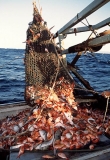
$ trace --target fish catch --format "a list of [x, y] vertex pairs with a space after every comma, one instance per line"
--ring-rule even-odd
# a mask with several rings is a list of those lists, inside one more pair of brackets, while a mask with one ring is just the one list
[[[32, 150], [53, 149], [54, 153], [56, 153], [56, 150], [60, 150], [71, 149], [69, 150], [77, 149], [81, 149], [88, 145], [88, 149], [94, 149], [96, 145], [100, 140], [100, 135], [108, 131], [109, 126], [110, 122], [110, 116], [107, 114], [106, 119], [103, 124], [104, 112], [97, 109], [92, 109], [92, 106], [81, 106], [75, 102], [74, 93], [73, 96], [74, 103], [70, 104], [66, 101], [66, 97], [70, 95], [70, 91], [74, 90], [73, 85], [66, 80], [64, 79], [59, 83], [60, 80], [56, 81], [54, 89], [54, 95], [57, 95], [57, 99], [55, 98], [49, 98], [49, 94], [52, 96], [50, 88], [44, 88], [38, 91], [35, 90], [35, 96], [40, 98], [34, 101], [35, 105], [36, 106], [30, 109], [27, 109], [19, 113], [18, 115], [6, 118], [1, 120], [0, 125], [0, 146], [4, 149], [8, 149], [13, 146], [17, 146], [21, 148], [18, 155], [19, 158], [26, 150]], [[77, 110], [73, 108], [77, 106]], [[59, 154], [61, 158], [62, 155]]]
[[[98, 109], [93, 109], [92, 105], [81, 105], [76, 102], [74, 94], [75, 83], [68, 72], [62, 64], [61, 55], [57, 54], [61, 51], [54, 42], [53, 36], [50, 31], [46, 26], [46, 22], [42, 19], [41, 15], [38, 10], [34, 3], [33, 5], [34, 12], [33, 17], [33, 21], [30, 25], [27, 31], [26, 49], [25, 60], [26, 82], [25, 95], [25, 99], [28, 104], [34, 108], [26, 109], [14, 116], [8, 117], [0, 121], [0, 148], [5, 149], [12, 149], [14, 146], [19, 148], [18, 158], [27, 150], [31, 151], [34, 150], [53, 150], [54, 156], [45, 155], [41, 158], [51, 159], [57, 156], [63, 159], [68, 159], [66, 155], [62, 152], [67, 149], [70, 150], [82, 150], [85, 146], [92, 151], [100, 140], [100, 136], [105, 132], [110, 134], [110, 116], [106, 113], [104, 117], [104, 112]], [[103, 96], [109, 100], [110, 92], [104, 92]]]

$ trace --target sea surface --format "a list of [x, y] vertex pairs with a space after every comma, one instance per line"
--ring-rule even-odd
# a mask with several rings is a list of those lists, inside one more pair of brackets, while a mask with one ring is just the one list
[[[25, 78], [25, 69], [24, 62], [25, 50], [21, 49], [0, 49], [0, 104], [6, 104], [8, 103], [23, 102], [24, 100]], [[87, 80], [94, 89], [96, 91], [100, 93], [106, 90], [110, 90], [110, 54], [102, 53], [91, 53], [93, 54], [88, 53], [84, 54], [84, 52], [76, 64], [77, 69], [78, 67], [78, 72]], [[72, 61], [75, 55], [76, 54], [69, 54], [67, 55], [67, 59], [70, 63]]]

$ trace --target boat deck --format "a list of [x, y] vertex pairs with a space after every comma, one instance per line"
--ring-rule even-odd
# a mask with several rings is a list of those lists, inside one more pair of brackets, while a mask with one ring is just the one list
[[[109, 160], [110, 158], [110, 139], [103, 135], [99, 144], [94, 150], [87, 149], [81, 150], [67, 150], [64, 152], [66, 156], [67, 156], [69, 160], [100, 160], [104, 159]], [[21, 111], [27, 108], [31, 108], [24, 102], [23, 103], [19, 103], [13, 104], [4, 105], [0, 106], [0, 119], [2, 119], [6, 117], [7, 116], [15, 115], [19, 113]], [[48, 150], [45, 150], [41, 151], [25, 151], [25, 152], [20, 158], [20, 160], [41, 160], [43, 159], [42, 156], [48, 154], [53, 156], [53, 151]], [[17, 149], [10, 149], [10, 153], [7, 157], [8, 160], [15, 160], [17, 158], [19, 150], [18, 151], [18, 147]], [[1, 149], [0, 152], [2, 153], [6, 153], [6, 151]], [[60, 160], [61, 158], [56, 157], [53, 159], [57, 159]], [[4, 160], [6, 159], [1, 159]]]
[[[106, 149], [103, 149], [103, 150], [89, 153], [87, 152], [82, 153], [78, 152], [73, 153], [71, 152], [67, 152], [65, 153], [67, 156], [69, 160], [109, 160], [110, 158], [110, 148]], [[50, 155], [52, 154], [52, 150], [50, 154], [50, 151], [46, 152], [48, 151], [37, 151], [35, 152], [25, 152], [20, 158], [20, 160], [40, 160], [44, 159], [41, 157], [46, 154]], [[10, 160], [15, 160], [18, 154], [18, 152], [11, 152], [10, 156]], [[53, 159], [61, 160], [62, 159], [57, 157]]]

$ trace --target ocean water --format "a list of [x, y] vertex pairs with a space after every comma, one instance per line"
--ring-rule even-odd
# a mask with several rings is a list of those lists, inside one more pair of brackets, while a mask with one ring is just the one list
[[[0, 49], [0, 104], [14, 103], [17, 102], [24, 101], [25, 77], [25, 71], [24, 60], [25, 50], [21, 49]], [[105, 90], [110, 90], [110, 54], [100, 53], [93, 53], [92, 55], [88, 53], [82, 55], [76, 64], [77, 69], [78, 67], [78, 72], [87, 80], [88, 80], [92, 88], [93, 86], [94, 90], [100, 93], [104, 91]], [[67, 59], [70, 63], [76, 54], [69, 54], [67, 55]]]
[[0, 104], [9, 103], [17, 102], [20, 101], [24, 101], [24, 96], [25, 78], [24, 61], [24, 55], [25, 51], [20, 49], [0, 49]]

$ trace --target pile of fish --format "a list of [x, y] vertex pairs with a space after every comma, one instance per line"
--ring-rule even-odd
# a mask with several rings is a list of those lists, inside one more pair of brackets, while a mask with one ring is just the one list
[[110, 118], [107, 114], [105, 121], [103, 123], [104, 113], [98, 109], [91, 109], [93, 107], [81, 106], [75, 102], [75, 98], [73, 93], [75, 85], [66, 80], [63, 77], [56, 81], [53, 88], [49, 88], [45, 85], [43, 89], [38, 89], [33, 86], [28, 86], [26, 92], [28, 92], [28, 97], [29, 99], [34, 92], [34, 106], [21, 112], [17, 116], [7, 117], [0, 121], [0, 148], [8, 149], [9, 148], [16, 145], [19, 147], [19, 151], [18, 158], [23, 154], [25, 150], [45, 150], [47, 149], [55, 151], [62, 151], [66, 149], [74, 150], [79, 149], [86, 147], [93, 149], [100, 140], [99, 135], [103, 134], [103, 132], [107, 130], [110, 124]]

